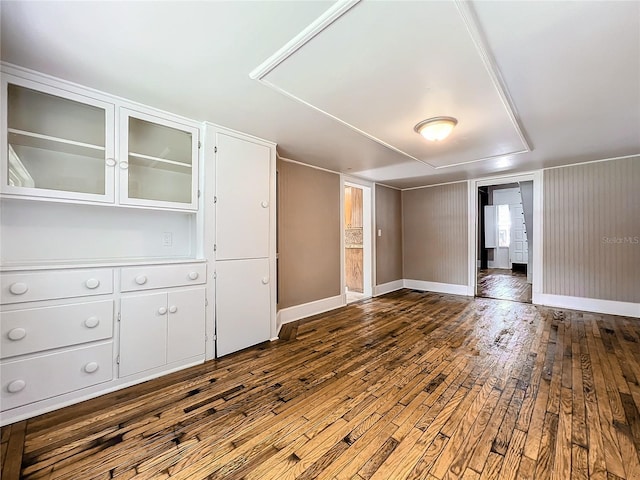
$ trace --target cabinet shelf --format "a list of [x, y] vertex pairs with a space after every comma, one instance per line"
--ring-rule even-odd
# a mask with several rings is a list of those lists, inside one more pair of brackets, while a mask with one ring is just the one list
[[105, 147], [42, 134], [11, 128], [8, 129], [9, 137], [9, 144], [14, 145], [53, 151], [70, 154], [104, 159], [105, 155]]
[[136, 159], [145, 160], [149, 162], [156, 162], [169, 165], [173, 165], [185, 168], [191, 169], [192, 165], [188, 163], [171, 160], [158, 157], [141, 154], [135, 153], [130, 151], [128, 156]]

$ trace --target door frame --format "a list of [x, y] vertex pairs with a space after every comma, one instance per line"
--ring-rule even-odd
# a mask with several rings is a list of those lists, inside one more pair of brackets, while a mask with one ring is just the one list
[[533, 264], [527, 268], [532, 268], [532, 304], [539, 304], [539, 298], [543, 291], [543, 264], [542, 260], [543, 244], [543, 223], [542, 219], [543, 195], [543, 174], [542, 170], [517, 174], [509, 174], [478, 179], [468, 180], [468, 221], [469, 227], [468, 236], [468, 280], [467, 295], [476, 297], [477, 291], [477, 264], [479, 251], [477, 247], [479, 230], [478, 225], [479, 220], [478, 209], [478, 187], [497, 185], [525, 181], [533, 181], [533, 245], [528, 245], [532, 252]]
[[[363, 189], [363, 292], [366, 298], [370, 298], [373, 296], [375, 281], [375, 244], [374, 240], [375, 216], [375, 184], [366, 180], [341, 174], [340, 175], [340, 207], [341, 217], [340, 221], [341, 235], [341, 251], [340, 255], [341, 269], [341, 295], [343, 299], [343, 304], [346, 305], [346, 295], [345, 290], [346, 286], [345, 269], [345, 234], [344, 214], [345, 202], [344, 195], [345, 187], [350, 186]], [[367, 203], [369, 203], [369, 215], [367, 215]]]

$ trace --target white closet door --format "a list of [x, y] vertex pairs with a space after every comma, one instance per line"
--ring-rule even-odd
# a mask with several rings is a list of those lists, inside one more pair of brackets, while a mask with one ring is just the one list
[[120, 356], [119, 377], [125, 376], [161, 366], [166, 364], [167, 346], [167, 293], [162, 293], [138, 295], [121, 299]]
[[270, 336], [270, 294], [269, 261], [266, 257], [261, 259], [233, 260], [216, 262], [216, 348], [218, 357], [225, 355], [268, 340]]
[[512, 263], [527, 264], [528, 262], [528, 245], [522, 205], [510, 205], [511, 217], [511, 229], [512, 227], [511, 250], [510, 255]]
[[268, 147], [218, 132], [217, 136], [216, 173], [216, 260], [269, 257], [269, 205], [271, 200], [269, 194], [270, 151]]

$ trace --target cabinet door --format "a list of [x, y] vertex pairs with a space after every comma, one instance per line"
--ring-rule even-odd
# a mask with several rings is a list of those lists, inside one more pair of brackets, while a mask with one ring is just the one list
[[216, 161], [216, 260], [269, 257], [269, 246], [270, 160], [270, 151], [268, 147], [218, 132], [216, 144], [217, 148]]
[[269, 259], [251, 259], [249, 260], [216, 261], [216, 355], [219, 357], [268, 340], [270, 336], [270, 296]]
[[198, 203], [197, 193], [198, 177], [198, 128], [122, 108], [120, 116], [120, 130], [121, 146], [119, 163], [120, 187], [119, 199], [121, 204], [153, 206], [196, 210]]
[[120, 356], [119, 377], [126, 376], [167, 364], [167, 293], [157, 293], [156, 294], [140, 295], [122, 298], [121, 303], [120, 344]]
[[6, 74], [2, 80], [2, 106], [1, 151], [2, 177], [1, 191], [8, 194], [105, 202], [114, 202], [114, 172], [115, 168], [114, 151], [115, 136], [114, 129], [114, 105], [16, 77]]
[[177, 361], [205, 354], [205, 287], [187, 290], [168, 293], [168, 364]]

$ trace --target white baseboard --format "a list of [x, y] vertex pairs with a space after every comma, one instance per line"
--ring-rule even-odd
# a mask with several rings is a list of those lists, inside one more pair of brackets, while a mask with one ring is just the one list
[[415, 280], [405, 279], [404, 282], [404, 287], [418, 290], [457, 295], [469, 296], [469, 287], [465, 285], [448, 284], [444, 283]]
[[374, 289], [374, 296], [378, 296], [398, 290], [404, 288], [404, 281], [401, 279], [375, 286]]
[[277, 314], [280, 327], [285, 324], [304, 318], [329, 311], [346, 305], [345, 296], [343, 295], [339, 295], [327, 298], [295, 306], [282, 309]]
[[588, 298], [567, 296], [540, 293], [534, 294], [532, 303], [546, 306], [576, 310], [640, 318], [640, 303], [623, 302]]

